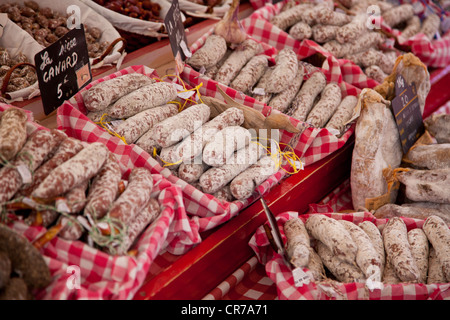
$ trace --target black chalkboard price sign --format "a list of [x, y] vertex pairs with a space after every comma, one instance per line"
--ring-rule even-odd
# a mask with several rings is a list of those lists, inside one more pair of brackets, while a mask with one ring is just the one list
[[48, 115], [60, 106], [65, 100], [69, 99], [92, 80], [92, 75], [90, 65], [88, 52], [83, 25], [78, 28], [74, 28], [67, 33], [57, 41], [38, 53], [34, 57], [39, 86], [40, 91], [44, 108], [44, 113]]
[[172, 3], [166, 15], [164, 22], [165, 27], [167, 31], [172, 51], [174, 56], [178, 71], [181, 72], [183, 68], [183, 63], [186, 59], [186, 58], [190, 57], [191, 53], [187, 45], [187, 40], [183, 23], [182, 21], [180, 9], [178, 0], [172, 0]]
[[403, 77], [399, 73], [396, 78], [395, 87], [396, 96], [392, 101], [392, 107], [399, 131], [403, 152], [406, 154], [411, 147], [424, 132], [424, 128], [422, 116], [416, 88], [414, 82], [408, 85]]

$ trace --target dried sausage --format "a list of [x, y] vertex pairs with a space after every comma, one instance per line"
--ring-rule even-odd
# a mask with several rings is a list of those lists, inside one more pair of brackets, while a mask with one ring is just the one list
[[410, 246], [408, 240], [406, 225], [402, 219], [398, 217], [390, 218], [383, 229], [383, 240], [388, 260], [391, 262], [396, 274], [402, 282], [416, 282], [419, 278], [419, 271], [412, 255]]
[[153, 139], [162, 147], [168, 147], [173, 145], [185, 138], [209, 120], [210, 114], [210, 107], [204, 104], [198, 104], [189, 107], [179, 113], [156, 124], [151, 130], [153, 135]]
[[340, 87], [335, 83], [328, 83], [325, 87], [321, 95], [320, 99], [317, 103], [312, 109], [307, 116], [306, 121], [316, 127], [320, 128], [324, 127], [334, 113], [338, 107], [341, 101], [341, 95], [342, 95]]
[[226, 164], [228, 159], [232, 156], [235, 151], [245, 147], [252, 141], [252, 133], [246, 128], [239, 126], [229, 126], [216, 133], [210, 141], [204, 147], [202, 155], [203, 162], [210, 166], [217, 167]]
[[156, 81], [142, 74], [134, 73], [123, 75], [112, 79], [101, 82], [85, 91], [82, 95], [86, 109], [90, 111], [97, 111], [105, 109], [120, 98], [141, 87], [155, 82]]
[[304, 69], [303, 65], [299, 64], [299, 68], [298, 69], [297, 74], [292, 83], [286, 89], [279, 93], [273, 95], [268, 104], [271, 107], [281, 112], [286, 112], [295, 96], [296, 96], [303, 82], [304, 74]]
[[252, 39], [247, 39], [237, 47], [224, 62], [217, 72], [215, 76], [214, 80], [225, 85], [229, 85], [239, 72], [252, 57], [262, 52], [263, 50], [261, 44]]
[[206, 193], [213, 194], [225, 186], [235, 177], [247, 168], [258, 161], [259, 158], [263, 155], [264, 151], [263, 147], [256, 143], [250, 143], [248, 146], [237, 151], [235, 153], [223, 166], [212, 168], [203, 173], [199, 180], [202, 190]]
[[18, 153], [25, 143], [27, 139], [27, 132], [26, 130], [27, 116], [24, 110], [12, 107], [5, 110], [0, 116], [0, 160], [4, 161], [8, 161], [14, 158], [14, 156]]
[[450, 280], [450, 230], [447, 224], [440, 218], [436, 216], [431, 216], [425, 220], [423, 226], [423, 230], [431, 244], [436, 252], [438, 259], [441, 264], [444, 275], [448, 283]]
[[109, 208], [116, 198], [119, 192], [119, 184], [122, 176], [120, 167], [114, 155], [110, 151], [108, 156], [99, 172], [92, 182], [88, 192], [84, 213], [85, 215], [89, 215], [95, 219], [100, 219], [107, 213]]
[[124, 96], [119, 99], [105, 110], [108, 115], [115, 118], [128, 118], [136, 114], [145, 110], [166, 104], [177, 97], [177, 91], [175, 86], [173, 83], [165, 82], [158, 82], [141, 87]]
[[168, 104], [145, 110], [138, 113], [128, 118], [121, 123], [115, 130], [117, 134], [125, 138], [126, 143], [130, 144], [135, 142], [140, 137], [156, 124], [178, 113], [178, 106], [175, 104]]
[[323, 73], [318, 71], [313, 73], [303, 84], [298, 93], [292, 102], [292, 117], [296, 119], [301, 121], [305, 121], [309, 113], [313, 106], [315, 99], [322, 91], [326, 85], [326, 79]]
[[258, 186], [268, 178], [277, 172], [278, 168], [277, 163], [269, 156], [263, 156], [258, 162], [254, 164], [234, 178], [230, 184], [230, 190], [232, 194], [236, 199], [240, 200], [248, 198], [253, 192], [257, 186]]
[[153, 179], [152, 175], [148, 169], [141, 167], [134, 167], [131, 171], [126, 188], [114, 202], [108, 212], [109, 217], [117, 219], [127, 226], [139, 212], [143, 209], [150, 199], [153, 186]]
[[254, 86], [261, 77], [268, 66], [268, 60], [267, 56], [263, 55], [258, 55], [251, 58], [247, 63], [239, 72], [232, 82], [231, 81], [230, 87], [236, 90], [241, 92], [246, 93]]
[[184, 162], [189, 162], [198, 157], [207, 143], [211, 140], [218, 131], [230, 126], [239, 126], [243, 124], [245, 119], [243, 111], [232, 106], [209, 121], [195, 131], [181, 143], [179, 150], [179, 157]]
[[194, 52], [190, 58], [188, 58], [186, 62], [191, 66], [197, 69], [203, 68], [207, 69], [215, 65], [222, 59], [225, 54], [227, 50], [227, 44], [225, 39], [218, 35], [212, 34], [207, 37], [203, 46]]
[[298, 59], [296, 54], [293, 50], [288, 48], [284, 48], [279, 52], [275, 58], [276, 63], [270, 77], [267, 81], [265, 87], [265, 91], [269, 93], [278, 93], [282, 91], [288, 87], [292, 82], [296, 76], [298, 71]]
[[350, 234], [341, 223], [334, 219], [320, 214], [312, 214], [306, 221], [305, 226], [311, 236], [324, 244], [332, 253], [335, 256], [339, 259], [349, 264], [355, 264], [357, 251], [357, 247]]
[[421, 170], [411, 169], [405, 172], [399, 172], [397, 175], [398, 180], [405, 185], [405, 193], [407, 198], [413, 201], [424, 201], [440, 203], [450, 203], [450, 168], [443, 168], [445, 169]]
[[103, 165], [108, 155], [109, 150], [104, 144], [97, 142], [89, 144], [74, 156], [57, 167], [46, 177], [32, 193], [32, 196], [37, 198], [48, 199], [61, 195], [65, 193], [75, 186], [86, 180], [91, 178], [97, 174]]

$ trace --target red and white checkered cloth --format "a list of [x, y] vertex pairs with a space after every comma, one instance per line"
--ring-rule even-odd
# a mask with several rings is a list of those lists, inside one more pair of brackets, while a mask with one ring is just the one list
[[[254, 201], [267, 192], [289, 174], [285, 170], [281, 169], [256, 188], [254, 195], [245, 200], [237, 200], [232, 202], [222, 201], [209, 194], [204, 193], [172, 174], [170, 170], [161, 166], [156, 160], [138, 146], [134, 144], [127, 145], [117, 137], [111, 135], [105, 130], [87, 118], [84, 104], [81, 93], [97, 83], [125, 74], [135, 72], [145, 74], [151, 77], [159, 78], [154, 70], [144, 66], [132, 66], [92, 82], [70, 100], [58, 108], [57, 115], [58, 127], [66, 131], [69, 136], [73, 136], [81, 140], [90, 142], [99, 141], [105, 144], [123, 156], [119, 158], [120, 163], [128, 168], [133, 162], [151, 169], [152, 173], [160, 174], [172, 183], [181, 188], [185, 208], [190, 217], [189, 223], [192, 228], [202, 232], [216, 227], [229, 220]], [[195, 242], [189, 240], [185, 241], [181, 238], [182, 233], [172, 241], [169, 248], [171, 253], [178, 254], [185, 253]], [[178, 79], [172, 80], [166, 77], [166, 81], [173, 81], [177, 83]], [[185, 88], [190, 88], [187, 84]]]
[[[161, 250], [165, 249], [174, 251], [185, 250], [185, 245], [191, 246], [201, 241], [197, 226], [189, 221], [183, 201], [183, 194], [180, 187], [170, 182], [160, 174], [153, 170], [154, 187], [152, 193], [159, 201], [161, 208], [161, 214], [141, 235], [136, 245], [137, 252], [136, 256], [113, 256], [90, 246], [82, 241], [69, 241], [56, 237], [42, 248], [41, 252], [50, 270], [52, 278], [52, 283], [44, 289], [36, 293], [36, 299], [56, 299], [60, 300], [75, 299], [131, 299], [143, 283], [152, 262]], [[117, 141], [111, 140], [95, 128], [96, 126], [80, 119], [71, 118], [66, 120], [77, 120], [73, 128], [65, 130], [68, 135], [88, 142], [100, 141], [104, 143], [120, 162], [123, 176], [127, 176], [132, 167], [142, 167], [151, 168], [142, 156], [134, 152], [130, 146], [119, 145]], [[12, 228], [22, 234], [32, 242], [47, 231], [44, 227], [31, 227], [18, 220], [8, 225]], [[49, 130], [33, 122], [33, 126], [38, 130]], [[73, 280], [81, 286], [78, 288], [69, 285]], [[11, 106], [0, 104], [0, 112]], [[31, 122], [33, 116], [28, 114]]]
[[[321, 282], [311, 282], [307, 285], [295, 287], [292, 272], [284, 262], [281, 256], [273, 250], [266, 235], [264, 228], [261, 226], [250, 240], [249, 244], [254, 251], [261, 263], [265, 264], [266, 272], [269, 277], [277, 285], [278, 299], [283, 300], [396, 300], [424, 300], [428, 299], [437, 300], [450, 299], [450, 283], [438, 284], [383, 284], [381, 289], [368, 290], [364, 283], [343, 283], [327, 281]], [[355, 213], [344, 214], [336, 213], [312, 213], [315, 214], [322, 214], [337, 220], [343, 219], [353, 222], [357, 224], [363, 221], [370, 221], [379, 226], [384, 225], [388, 219], [377, 219], [371, 214], [367, 212], [359, 212]], [[277, 221], [284, 243], [286, 240], [283, 230], [284, 223], [290, 219], [298, 217], [305, 222], [311, 214], [298, 215], [298, 212], [285, 212], [277, 215]], [[409, 218], [402, 218], [406, 225], [408, 231], [415, 228], [422, 228], [424, 220], [413, 219]]]
[[273, 281], [267, 277], [264, 267], [258, 261], [257, 257], [253, 256], [202, 299], [203, 300], [276, 300], [277, 296], [276, 287]]
[[[328, 82], [335, 82], [339, 84], [344, 97], [348, 95], [358, 95], [361, 90], [354, 86], [343, 81], [338, 61], [317, 44], [311, 41], [298, 42], [292, 41], [282, 35], [280, 28], [276, 31], [272, 25], [255, 15], [251, 15], [248, 19], [243, 19], [242, 24], [251, 37], [262, 44], [265, 54], [274, 59], [277, 52], [286, 45], [293, 49], [298, 55], [299, 61], [315, 54], [323, 54], [327, 61], [323, 68], [319, 68], [325, 75]], [[312, 164], [326, 157], [343, 146], [354, 132], [354, 125], [350, 126], [340, 139], [324, 128], [315, 128], [294, 118], [290, 118], [292, 124], [299, 128], [305, 128], [299, 136], [280, 129], [280, 143], [285, 144], [290, 144], [305, 166]], [[259, 111], [265, 116], [279, 112], [257, 100], [207, 77], [201, 74], [186, 64], [184, 69], [180, 76], [189, 86], [194, 87], [200, 86], [199, 93], [209, 96], [224, 100], [216, 87], [219, 86], [228, 95], [236, 101]], [[194, 43], [190, 48], [193, 53], [203, 45], [207, 37], [213, 32], [213, 27]], [[268, 10], [273, 7], [264, 7]]]

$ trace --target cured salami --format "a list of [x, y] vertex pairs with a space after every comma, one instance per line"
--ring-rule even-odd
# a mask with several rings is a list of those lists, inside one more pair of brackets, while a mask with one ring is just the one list
[[117, 252], [118, 255], [126, 254], [138, 237], [145, 229], [151, 223], [159, 216], [160, 212], [160, 207], [159, 203], [157, 199], [151, 198], [145, 208], [139, 212], [137, 214], [128, 225], [127, 232], [126, 236], [122, 242]]
[[96, 219], [100, 219], [108, 212], [109, 208], [116, 198], [119, 192], [119, 184], [122, 176], [120, 167], [114, 155], [110, 151], [99, 173], [93, 180], [89, 189], [84, 212], [85, 215], [89, 215]]
[[186, 62], [191, 66], [197, 69], [203, 68], [208, 69], [219, 63], [227, 51], [227, 44], [225, 39], [218, 35], [212, 34], [207, 37], [203, 46], [194, 52], [190, 58]]
[[204, 104], [198, 104], [189, 107], [181, 112], [157, 124], [151, 129], [154, 141], [155, 140], [162, 148], [171, 146], [181, 141], [209, 120], [210, 114], [210, 107]]
[[153, 177], [148, 169], [141, 167], [132, 168], [128, 181], [127, 187], [114, 202], [107, 214], [112, 218], [117, 219], [127, 226], [143, 208], [144, 209], [150, 198], [153, 186]]
[[252, 57], [262, 52], [263, 50], [261, 44], [252, 39], [247, 39], [237, 47], [230, 55], [219, 69], [214, 79], [215, 80], [225, 85], [229, 85], [239, 72]]
[[239, 126], [243, 124], [245, 119], [243, 111], [235, 107], [231, 107], [226, 110], [196, 130], [182, 142], [178, 150], [180, 159], [184, 162], [189, 162], [198, 157], [207, 143], [211, 140], [218, 131], [230, 126]]
[[128, 118], [145, 110], [166, 104], [177, 97], [177, 91], [175, 86], [173, 83], [165, 82], [157, 82], [144, 86], [122, 97], [104, 111], [110, 116], [116, 118]]
[[277, 163], [269, 156], [264, 156], [254, 164], [234, 178], [230, 184], [230, 190], [232, 194], [236, 199], [241, 200], [250, 197], [254, 190], [258, 186], [268, 178], [272, 175], [276, 173], [278, 169]]
[[142, 74], [132, 73], [101, 82], [87, 90], [82, 94], [86, 109], [90, 111], [96, 111], [103, 110], [123, 96], [143, 86], [156, 82], [156, 81]]
[[200, 177], [199, 181], [203, 192], [213, 194], [225, 186], [235, 177], [247, 168], [258, 161], [258, 160], [265, 152], [262, 146], [256, 143], [251, 143], [246, 147], [235, 152], [231, 159], [229, 159], [225, 165], [219, 167], [215, 167], [208, 170]]
[[26, 129], [27, 117], [26, 113], [23, 110], [11, 107], [5, 110], [0, 116], [0, 160], [7, 161], [11, 160], [18, 153], [25, 143], [27, 139], [27, 133]]
[[178, 113], [178, 106], [175, 104], [168, 104], [145, 110], [134, 115], [128, 118], [121, 123], [115, 130], [117, 134], [125, 138], [126, 143], [130, 144], [135, 142], [139, 138], [156, 124]]
[[86, 180], [91, 178], [97, 174], [103, 165], [108, 155], [109, 150], [104, 144], [97, 142], [89, 144], [74, 156], [60, 165], [50, 172], [50, 173], [39, 185], [32, 193], [32, 196], [37, 198], [48, 199], [64, 194], [75, 186]]
[[241, 92], [246, 93], [254, 86], [264, 73], [266, 68], [268, 67], [268, 60], [267, 56], [262, 55], [258, 55], [251, 58], [247, 63], [240, 71], [231, 83], [230, 87]]
[[322, 91], [326, 85], [326, 79], [323, 73], [319, 72], [314, 72], [304, 83], [300, 89], [298, 93], [292, 102], [292, 117], [301, 121], [305, 121], [309, 113], [313, 106], [314, 102], [316, 98]]

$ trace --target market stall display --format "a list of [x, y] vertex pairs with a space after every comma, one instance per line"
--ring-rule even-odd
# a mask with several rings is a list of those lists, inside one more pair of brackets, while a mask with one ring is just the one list
[[[193, 87], [201, 85], [198, 92], [220, 99], [222, 91], [235, 100], [258, 110], [267, 116], [274, 114], [287, 114], [292, 125], [301, 132], [297, 133], [281, 130], [281, 142], [292, 146], [305, 165], [321, 159], [324, 155], [315, 154], [311, 146], [321, 144], [321, 138], [333, 143], [345, 142], [352, 133], [351, 112], [340, 111], [340, 115], [333, 120], [334, 124], [340, 118], [341, 125], [332, 125], [338, 128], [329, 131], [326, 125], [333, 115], [341, 101], [332, 101], [333, 107], [329, 109], [326, 107], [328, 100], [325, 95], [311, 116], [310, 124], [305, 117], [315, 103], [314, 98], [320, 97], [325, 85], [340, 93], [342, 97], [358, 95], [359, 89], [341, 80], [338, 62], [330, 54], [315, 65], [304, 60], [320, 52], [320, 49], [307, 46], [293, 49], [288, 47], [278, 50], [263, 41], [272, 38], [268, 33], [262, 41], [253, 39], [251, 31], [239, 44], [230, 45], [224, 37], [217, 34], [218, 24], [191, 46], [192, 56], [186, 62], [181, 78]], [[309, 102], [307, 108], [302, 105], [307, 96]], [[347, 98], [345, 104], [350, 110], [351, 104]], [[213, 45], [221, 50], [209, 50]], [[296, 114], [305, 109], [302, 117]], [[245, 20], [241, 24], [246, 25], [251, 23]], [[236, 34], [243, 32], [238, 27]], [[321, 88], [316, 82], [324, 84]], [[243, 39], [241, 36], [234, 39]], [[311, 119], [316, 117], [317, 121]]]
[[[141, 136], [133, 138], [129, 146], [137, 152], [144, 154], [147, 160], [157, 172], [162, 174], [170, 181], [182, 187], [185, 202], [189, 212], [201, 232], [217, 226], [230, 219], [277, 183], [292, 171], [291, 166], [299, 166], [285, 161], [282, 153], [274, 151], [277, 145], [272, 146], [265, 136], [258, 140], [259, 129], [263, 129], [265, 117], [259, 112], [248, 107], [237, 104], [236, 107], [223, 108], [228, 105], [221, 101], [213, 101], [202, 95], [197, 95], [196, 90], [179, 81], [176, 77], [170, 81], [163, 81], [150, 69], [139, 65], [119, 71], [111, 76], [93, 82], [58, 110], [58, 122], [62, 128], [72, 130], [75, 119], [80, 118], [96, 127], [97, 132], [102, 132], [124, 145], [126, 140], [117, 133], [122, 126], [122, 134], [126, 131], [140, 132]], [[147, 109], [141, 112], [148, 112], [149, 117], [141, 117], [139, 113], [110, 121], [106, 119], [109, 113], [108, 108], [103, 111], [104, 119], [95, 125], [89, 118], [89, 113], [85, 102], [91, 90], [100, 98], [103, 87], [109, 93], [113, 87], [115, 93], [122, 92], [123, 96], [115, 102], [109, 101], [109, 105], [113, 106], [122, 100], [133, 96], [144, 98], [139, 92], [142, 88], [158, 85], [163, 89], [157, 91], [162, 100], [155, 104], [144, 103]], [[151, 83], [127, 94], [108, 83], [134, 77], [146, 76]], [[249, 138], [232, 144], [230, 137], [243, 131]], [[169, 111], [164, 119], [162, 110]], [[112, 98], [111, 92], [104, 97]], [[207, 158], [207, 154], [214, 155], [211, 159]], [[162, 93], [168, 90], [168, 96]], [[115, 121], [120, 123], [113, 127]], [[272, 149], [272, 154], [266, 152]], [[158, 98], [153, 94], [152, 99]]]
[[[192, 15], [219, 20], [218, 12], [226, 6], [223, 17], [191, 45], [182, 73], [158, 75], [154, 69], [140, 64], [112, 71], [107, 65], [89, 84], [56, 109], [56, 129], [48, 129], [33, 121], [32, 113], [7, 105], [0, 105], [0, 227], [15, 233], [43, 258], [50, 280], [33, 290], [10, 268], [14, 261], [0, 246], [0, 298], [17, 291], [20, 299], [150, 299], [172, 294], [177, 285], [194, 282], [179, 277], [197, 272], [210, 256], [224, 262], [232, 250], [223, 250], [226, 244], [236, 243], [236, 238], [253, 235], [248, 250], [254, 253], [277, 288], [277, 299], [448, 299], [449, 185], [448, 114], [434, 114], [422, 121], [425, 132], [407, 153], [399, 121], [392, 112], [400, 83], [413, 92], [418, 111], [424, 118], [428, 92], [436, 80], [430, 79], [429, 64], [418, 55], [404, 53], [413, 49], [391, 41], [399, 32], [434, 42], [446, 36], [437, 29], [445, 27], [445, 12], [417, 12], [418, 8], [383, 1], [287, 1], [265, 4], [241, 22], [237, 19], [238, 0], [230, 2], [188, 3], [188, 7], [205, 6], [207, 10]], [[117, 62], [103, 59], [110, 53], [93, 52], [106, 32], [83, 16], [85, 11], [118, 20], [119, 37], [109, 44], [112, 51], [120, 41], [135, 39], [137, 48], [167, 36], [162, 19], [171, 2], [80, 0], [81, 12], [92, 63], [98, 67]], [[18, 46], [6, 45], [0, 50], [3, 74], [11, 79], [5, 88], [32, 82], [34, 66], [24, 61], [29, 52], [28, 39], [41, 50], [51, 42], [68, 18], [58, 4], [17, 1], [0, 6], [8, 14], [8, 22], [24, 35]], [[311, 204], [308, 213], [290, 211], [296, 200], [301, 211], [307, 206], [304, 199], [319, 198], [349, 173], [345, 205]], [[280, 255], [266, 225], [258, 227], [265, 217], [255, 202], [264, 196], [278, 212], [277, 220], [287, 255]], [[381, 30], [366, 27], [369, 6], [379, 6]], [[320, 180], [325, 184], [305, 195], [292, 194]], [[197, 292], [182, 288], [175, 296], [204, 296]], [[342, 169], [337, 178], [324, 179], [329, 168]], [[159, 278], [149, 267], [158, 268], [174, 262]], [[222, 280], [217, 274], [203, 284], [209, 289]], [[250, 256], [240, 252], [229, 263], [247, 261]], [[289, 180], [307, 166], [304, 177]], [[115, 57], [124, 62], [123, 46]], [[138, 25], [151, 33], [137, 34]], [[217, 268], [228, 274], [230, 267]], [[8, 98], [21, 90], [10, 90]]]

